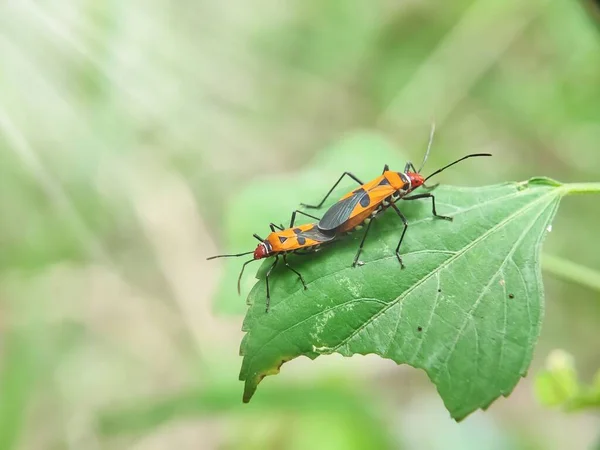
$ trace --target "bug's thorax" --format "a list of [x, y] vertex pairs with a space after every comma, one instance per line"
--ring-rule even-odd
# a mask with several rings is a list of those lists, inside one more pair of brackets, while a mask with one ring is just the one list
[[411, 179], [407, 174], [400, 172], [388, 171], [384, 171], [383, 175], [390, 185], [395, 191], [401, 191], [407, 192], [412, 189], [411, 184]]
[[265, 258], [272, 255], [272, 248], [270, 244], [267, 240], [264, 241], [260, 243], [259, 243], [253, 254], [255, 260]]

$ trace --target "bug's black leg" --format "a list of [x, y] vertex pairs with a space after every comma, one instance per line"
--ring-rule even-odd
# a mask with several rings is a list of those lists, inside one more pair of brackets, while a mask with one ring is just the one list
[[356, 267], [357, 263], [358, 263], [359, 257], [362, 251], [363, 247], [365, 241], [371, 225], [374, 221], [375, 217], [371, 217], [370, 220], [367, 225], [365, 232], [361, 241], [356, 255], [353, 262], [352, 267]]
[[279, 256], [277, 255], [273, 263], [269, 269], [267, 273], [265, 278], [266, 284], [266, 313], [270, 312], [269, 311], [270, 305], [270, 295], [269, 278], [271, 273], [275, 267], [278, 262], [278, 260]]
[[399, 250], [404, 238], [406, 232], [408, 227], [408, 223], [406, 218], [399, 209], [396, 205], [397, 204], [392, 203], [391, 206], [397, 213], [402, 221], [404, 226], [400, 239], [396, 248], [395, 253], [399, 262], [401, 266], [401, 269], [404, 269], [405, 267], [401, 258]]
[[253, 237], [262, 242], [263, 242], [263, 239], [259, 236], [257, 234], [253, 234]]
[[412, 162], [407, 162], [405, 166], [404, 171], [405, 173], [411, 171], [415, 173], [417, 173], [417, 171], [415, 167]]
[[287, 259], [287, 255], [285, 254], [283, 254], [283, 259], [286, 267], [293, 272], [298, 276], [302, 284], [304, 289], [306, 290], [307, 288], [306, 284], [301, 274], [296, 270], [289, 265]]
[[435, 202], [435, 198], [433, 194], [429, 193], [424, 193], [406, 197], [403, 197], [403, 200], [413, 200], [425, 198], [431, 198], [432, 200], [432, 212], [435, 217], [446, 220], [452, 221], [454, 219], [451, 217], [445, 216], [437, 214], [436, 209]]
[[317, 217], [304, 212], [299, 210], [295, 210], [292, 214], [290, 222], [290, 228], [294, 227], [296, 216], [297, 213], [306, 216], [315, 220], [320, 221], [321, 219]]
[[283, 226], [279, 226], [273, 223], [270, 223], [270, 228], [274, 233], [276, 230], [277, 229], [281, 231], [283, 230]]
[[308, 208], [315, 209], [320, 209], [324, 203], [344, 177], [344, 176], [348, 176], [351, 178], [360, 185], [361, 185], [365, 184], [356, 177], [356, 176], [349, 172], [344, 172], [341, 176], [325, 196], [321, 202], [317, 205], [310, 205], [302, 203], [301, 202], [301, 206]]
[[382, 174], [386, 172], [387, 171], [389, 171], [389, 168], [388, 164], [385, 164], [383, 169]]

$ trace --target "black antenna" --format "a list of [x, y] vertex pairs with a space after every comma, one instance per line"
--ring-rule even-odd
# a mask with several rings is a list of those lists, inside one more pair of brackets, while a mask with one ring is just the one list
[[470, 154], [463, 157], [437, 170], [425, 178], [424, 181], [425, 182], [433, 176], [438, 174], [448, 168], [466, 159], [473, 157], [488, 156], [492, 156], [492, 154], [486, 153], [479, 153], [475, 154]]

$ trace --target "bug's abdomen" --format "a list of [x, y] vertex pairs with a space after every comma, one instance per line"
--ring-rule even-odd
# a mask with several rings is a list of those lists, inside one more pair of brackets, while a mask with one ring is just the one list
[[371, 218], [382, 210], [382, 206], [381, 204], [371, 208], [367, 209], [349, 219], [339, 228], [339, 232], [348, 232], [353, 230], [357, 227], [363, 224], [366, 220]]

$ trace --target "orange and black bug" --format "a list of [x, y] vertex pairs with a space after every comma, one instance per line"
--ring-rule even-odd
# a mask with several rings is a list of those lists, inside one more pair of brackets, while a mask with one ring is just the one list
[[240, 283], [246, 265], [254, 261], [274, 256], [275, 260], [267, 272], [265, 279], [266, 283], [266, 313], [270, 309], [270, 295], [269, 278], [281, 255], [286, 267], [297, 275], [305, 290], [306, 284], [301, 274], [289, 265], [287, 258], [287, 253], [306, 254], [318, 250], [321, 245], [331, 242], [336, 238], [336, 233], [321, 231], [314, 223], [295, 226], [296, 213], [302, 214], [315, 220], [321, 219], [301, 211], [293, 211], [289, 228], [284, 229], [283, 225], [279, 226], [273, 223], [269, 224], [272, 232], [264, 240], [256, 234], [252, 235], [260, 241], [255, 250], [237, 254], [219, 255], [207, 258], [209, 260], [224, 257], [236, 257], [253, 254], [253, 258], [243, 264], [238, 279], [238, 293], [240, 293]]
[[468, 158], [482, 156], [493, 156], [487, 153], [469, 154], [435, 171], [427, 177], [423, 177], [420, 173], [428, 157], [432, 142], [435, 129], [432, 125], [428, 146], [421, 166], [418, 171], [410, 161], [406, 164], [403, 172], [390, 171], [386, 164], [381, 175], [368, 183], [364, 183], [350, 172], [344, 172], [318, 205], [301, 204], [305, 207], [317, 209], [321, 208], [324, 203], [345, 176], [350, 177], [361, 186], [347, 194], [327, 210], [317, 225], [320, 232], [338, 234], [352, 231], [367, 222], [367, 225], [352, 266], [356, 266], [366, 238], [374, 218], [382, 211], [389, 207], [393, 208], [400, 218], [404, 227], [395, 252], [402, 269], [404, 266], [399, 251], [408, 226], [408, 221], [395, 203], [399, 200], [414, 200], [426, 198], [431, 198], [433, 215], [438, 218], [452, 221], [451, 217], [437, 214], [434, 195], [430, 193], [417, 194], [410, 196], [406, 196], [419, 187], [424, 185], [427, 180], [448, 168]]

